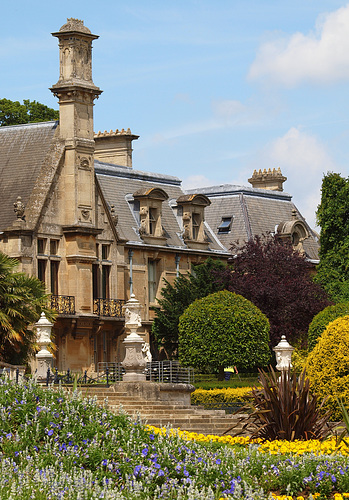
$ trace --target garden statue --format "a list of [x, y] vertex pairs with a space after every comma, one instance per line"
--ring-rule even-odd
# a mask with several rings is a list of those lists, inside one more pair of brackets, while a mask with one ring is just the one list
[[150, 347], [149, 343], [145, 342], [144, 343], [142, 349], [142, 354], [143, 352], [146, 362], [149, 363], [147, 362], [151, 363], [152, 359], [151, 350], [150, 352]]

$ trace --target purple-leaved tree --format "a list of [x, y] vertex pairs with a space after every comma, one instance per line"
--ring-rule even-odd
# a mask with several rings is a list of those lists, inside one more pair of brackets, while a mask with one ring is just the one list
[[272, 346], [276, 345], [283, 334], [292, 342], [306, 343], [306, 334], [309, 325], [315, 315], [330, 304], [326, 292], [317, 284], [312, 281], [312, 266], [303, 255], [293, 249], [292, 245], [282, 241], [278, 238], [269, 235], [267, 236], [257, 236], [240, 247], [236, 244], [232, 249], [236, 254], [231, 268], [215, 272], [215, 279], [219, 285], [248, 299], [260, 309], [268, 318], [270, 322], [270, 338]]

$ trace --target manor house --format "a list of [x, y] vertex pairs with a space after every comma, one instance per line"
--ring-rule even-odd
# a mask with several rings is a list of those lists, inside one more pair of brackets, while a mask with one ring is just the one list
[[94, 101], [102, 92], [92, 80], [92, 42], [98, 38], [79, 20], [71, 18], [53, 36], [58, 38], [60, 57], [59, 80], [50, 89], [59, 101], [59, 121], [0, 127], [0, 250], [19, 260], [19, 270], [36, 276], [44, 282], [51, 297], [52, 306], [58, 313], [54, 328], [57, 351], [55, 362], [59, 370], [86, 370], [94, 373], [102, 363], [121, 361], [124, 356], [123, 340], [125, 336], [123, 306], [133, 292], [142, 305], [142, 337], [149, 343], [153, 312], [164, 278], [171, 281], [180, 273], [185, 273], [207, 258], [226, 260], [231, 256], [229, 249], [235, 239], [244, 240], [267, 231], [277, 232], [293, 241], [294, 245], [310, 259], [316, 260], [318, 246], [315, 235], [294, 206], [289, 195], [282, 192], [283, 177], [280, 171], [255, 172], [250, 180], [253, 187], [221, 186], [184, 192], [177, 177], [138, 171], [132, 166], [132, 143], [139, 138], [128, 129], [94, 133], [93, 120]]

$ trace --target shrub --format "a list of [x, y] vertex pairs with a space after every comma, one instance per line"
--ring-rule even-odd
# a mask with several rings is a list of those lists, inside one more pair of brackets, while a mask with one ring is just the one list
[[327, 327], [329, 323], [340, 317], [342, 317], [349, 314], [349, 302], [343, 302], [335, 305], [329, 306], [317, 314], [313, 319], [309, 327], [308, 334], [308, 348], [309, 352], [313, 350], [319, 338]]
[[342, 399], [348, 409], [349, 405], [349, 316], [345, 316], [335, 320], [329, 324], [318, 341], [312, 352], [308, 355], [306, 366], [307, 372], [310, 379], [313, 390], [319, 397], [329, 396], [325, 406], [333, 411], [334, 419], [341, 420], [341, 413], [337, 403], [336, 398]]
[[308, 351], [307, 349], [303, 349], [299, 347], [295, 347], [293, 352], [292, 355], [292, 360], [291, 360], [293, 371], [297, 374], [298, 374], [302, 373], [305, 367]]
[[204, 366], [218, 367], [221, 380], [224, 374], [224, 367], [232, 366], [245, 367], [266, 366], [270, 359], [270, 350], [268, 345], [270, 328], [268, 319], [256, 306], [242, 296], [226, 291], [221, 291], [197, 300], [188, 307], [180, 318], [179, 325], [179, 358], [182, 363], [198, 368]]
[[290, 370], [277, 374], [272, 368], [268, 374], [260, 369], [260, 380], [261, 388], [252, 388], [252, 401], [253, 412], [246, 420], [242, 432], [247, 428], [252, 432], [251, 437], [266, 440], [285, 440], [292, 441], [297, 440], [322, 439], [328, 435], [330, 431], [327, 423], [330, 412], [321, 415], [321, 409], [324, 402], [318, 407], [318, 397], [310, 393], [310, 382], [303, 371], [299, 378], [294, 372], [292, 376]]
[[206, 390], [202, 389], [196, 389], [191, 395], [191, 403], [194, 405], [199, 405], [209, 409], [221, 408], [223, 406], [233, 406], [237, 403], [245, 402], [250, 400], [252, 387], [240, 387], [238, 388], [226, 388]]

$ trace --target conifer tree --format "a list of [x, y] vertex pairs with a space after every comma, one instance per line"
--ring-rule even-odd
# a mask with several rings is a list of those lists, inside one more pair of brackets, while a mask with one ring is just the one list
[[152, 332], [157, 342], [158, 348], [164, 350], [167, 357], [174, 358], [178, 357], [178, 326], [179, 318], [187, 307], [196, 299], [204, 297], [221, 289], [221, 285], [215, 282], [214, 273], [225, 268], [225, 264], [220, 261], [215, 261], [209, 257], [203, 264], [196, 265], [191, 273], [179, 275], [172, 284], [165, 280], [164, 286], [161, 292], [161, 298], [158, 300], [159, 308], [155, 308], [156, 314], [152, 327]]

